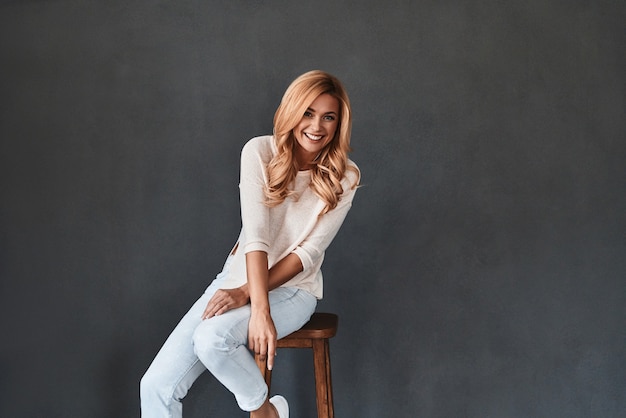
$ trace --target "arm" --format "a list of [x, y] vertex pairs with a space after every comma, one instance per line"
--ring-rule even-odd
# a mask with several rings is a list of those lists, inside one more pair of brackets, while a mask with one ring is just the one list
[[253, 251], [246, 254], [247, 281], [250, 297], [251, 313], [248, 330], [248, 344], [250, 349], [255, 353], [260, 355], [260, 358], [263, 362], [267, 357], [267, 367], [271, 371], [275, 353], [277, 334], [270, 312], [270, 308], [268, 295], [269, 289], [269, 275], [267, 253], [260, 251]]
[[[207, 319], [213, 316], [222, 314], [228, 311], [245, 305], [250, 302], [250, 294], [248, 282], [239, 288], [231, 289], [221, 289], [216, 292], [207, 305], [201, 319]], [[268, 291], [278, 288], [303, 270], [303, 267], [299, 257], [294, 253], [290, 253], [271, 268], [268, 273], [268, 279], [267, 283]]]
[[[347, 180], [344, 186], [346, 191], [337, 207], [322, 217], [314, 228], [297, 248], [275, 264], [269, 271], [267, 289], [272, 290], [284, 284], [305, 269], [310, 267], [316, 263], [332, 241], [343, 222], [350, 208], [356, 190], [350, 187], [356, 179], [352, 178]], [[250, 295], [248, 283], [238, 288], [218, 290], [208, 304], [203, 314], [203, 319], [222, 314], [230, 310], [244, 305], [250, 302]]]
[[[265, 167], [271, 158], [271, 154], [268, 150], [267, 139], [263, 137], [256, 137], [244, 144], [241, 155], [240, 178], [239, 182], [242, 226], [247, 238], [246, 242], [241, 242], [237, 244], [238, 251], [242, 251], [247, 254], [253, 252], [261, 252], [265, 254], [269, 248], [268, 231], [269, 208], [265, 205], [264, 186], [266, 182]], [[248, 282], [239, 288], [233, 289], [218, 290], [208, 304], [203, 314], [203, 319], [222, 314], [230, 310], [244, 305], [250, 302], [249, 279]], [[269, 289], [273, 288], [270, 282], [271, 274], [267, 277], [268, 273], [267, 266], [267, 256], [264, 257], [265, 268], [248, 264], [248, 256], [246, 256], [246, 269], [250, 268], [258, 270], [265, 270], [262, 274]], [[250, 277], [250, 270], [246, 279]], [[275, 287], [281, 285], [276, 283]]]
[[308, 270], [318, 263], [333, 240], [341, 227], [352, 205], [352, 202], [356, 192], [356, 188], [351, 187], [351, 179], [347, 178], [342, 182], [344, 187], [344, 192], [337, 206], [326, 214], [320, 217], [313, 228], [308, 234], [293, 251], [300, 259], [304, 270]]

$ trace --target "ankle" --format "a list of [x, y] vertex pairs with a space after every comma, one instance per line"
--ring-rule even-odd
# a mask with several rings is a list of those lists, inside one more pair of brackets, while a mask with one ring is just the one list
[[277, 410], [267, 399], [262, 406], [258, 409], [250, 413], [250, 418], [280, 418]]
[[271, 417], [274, 418], [280, 418], [278, 411], [274, 405], [270, 403], [269, 404], [271, 408]]

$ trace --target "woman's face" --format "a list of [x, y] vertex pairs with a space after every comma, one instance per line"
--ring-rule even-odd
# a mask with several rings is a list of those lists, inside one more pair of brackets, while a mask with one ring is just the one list
[[339, 123], [339, 102], [334, 96], [325, 93], [318, 96], [311, 104], [304, 114], [300, 122], [293, 130], [297, 142], [296, 149], [296, 158], [298, 163], [301, 168], [308, 168], [311, 163], [325, 146], [331, 142], [335, 135], [336, 130]]

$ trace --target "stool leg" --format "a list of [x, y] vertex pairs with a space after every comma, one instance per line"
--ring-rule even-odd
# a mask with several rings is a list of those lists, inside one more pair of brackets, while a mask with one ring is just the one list
[[330, 361], [329, 343], [328, 339], [314, 339], [312, 342], [313, 346], [314, 364], [316, 387], [318, 418], [334, 418], [334, 412], [332, 390], [332, 385]]

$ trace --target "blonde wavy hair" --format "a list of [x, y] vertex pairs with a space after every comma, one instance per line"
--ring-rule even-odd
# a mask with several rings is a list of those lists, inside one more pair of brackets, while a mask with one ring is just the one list
[[334, 137], [316, 158], [311, 177], [311, 186], [315, 194], [327, 204], [320, 214], [324, 214], [336, 207], [344, 191], [341, 182], [347, 171], [354, 171], [357, 176], [352, 188], [358, 186], [360, 175], [357, 168], [348, 164], [348, 154], [351, 150], [350, 143], [352, 122], [350, 101], [344, 87], [337, 78], [323, 71], [315, 70], [301, 75], [293, 81], [286, 91], [274, 116], [274, 137], [278, 151], [267, 166], [268, 183], [265, 190], [266, 204], [270, 207], [278, 205], [294, 192], [289, 188], [296, 176], [299, 168], [295, 158], [295, 149], [297, 142], [292, 131], [300, 122], [312, 102], [322, 94], [329, 94], [337, 99], [339, 104], [338, 126]]

